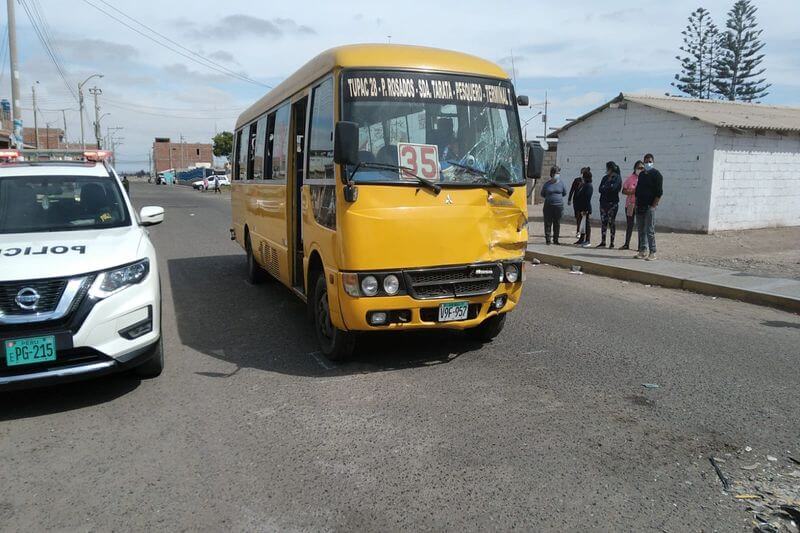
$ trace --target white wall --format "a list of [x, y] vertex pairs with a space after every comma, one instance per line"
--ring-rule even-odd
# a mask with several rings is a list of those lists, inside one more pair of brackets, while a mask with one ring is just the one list
[[[605, 172], [605, 163], [611, 159], [621, 167], [623, 181], [632, 171], [634, 162], [648, 152], [654, 153], [657, 167], [664, 177], [664, 194], [658, 210], [657, 222], [658, 226], [694, 231], [708, 231], [715, 136], [715, 128], [710, 125], [671, 113], [634, 103], [629, 101], [626, 109], [606, 109], [565, 131], [558, 138], [558, 161], [565, 184], [569, 187], [573, 178], [577, 176], [581, 167], [591, 166], [594, 179], [593, 219], [599, 222], [599, 183]], [[625, 222], [622, 198], [618, 220]]]
[[749, 132], [739, 134], [729, 130], [720, 130], [717, 135], [714, 159], [714, 179], [710, 218], [710, 231], [800, 225], [800, 134], [783, 136], [776, 133], [756, 134]]

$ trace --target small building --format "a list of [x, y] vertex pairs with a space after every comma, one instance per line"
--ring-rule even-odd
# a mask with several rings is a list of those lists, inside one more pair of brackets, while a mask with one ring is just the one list
[[210, 168], [213, 163], [213, 148], [211, 143], [201, 143], [173, 142], [168, 138], [155, 138], [153, 145], [153, 161], [156, 173], [171, 169], [183, 170], [188, 169], [202, 167]]
[[[667, 228], [706, 233], [715, 231], [800, 225], [800, 108], [671, 97], [661, 97], [622, 94], [562, 127], [552, 135], [558, 137], [558, 161], [567, 184], [578, 175], [581, 167], [590, 166], [594, 177], [595, 194], [593, 199], [595, 219], [599, 210], [597, 189], [608, 161], [614, 161], [622, 168], [623, 180], [631, 173], [635, 162], [648, 152], [654, 154], [656, 166], [664, 177], [664, 195], [658, 209], [657, 224]], [[624, 212], [620, 208], [619, 219], [624, 221]]]
[[29, 127], [23, 127], [23, 141], [26, 146], [36, 147], [37, 129], [38, 133], [39, 143], [38, 147], [42, 149], [62, 149], [66, 148], [63, 129], [42, 127], [37, 128]]

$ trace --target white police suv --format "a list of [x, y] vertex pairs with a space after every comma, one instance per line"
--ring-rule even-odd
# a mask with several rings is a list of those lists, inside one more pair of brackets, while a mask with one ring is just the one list
[[164, 363], [160, 326], [160, 285], [155, 250], [144, 227], [163, 222], [164, 212], [161, 207], [143, 207], [137, 217], [115, 171], [104, 161], [108, 154], [100, 151], [85, 152], [83, 161], [28, 162], [19, 160], [16, 151], [0, 151], [0, 193], [0, 390], [74, 380], [130, 369], [143, 377], [155, 377], [161, 373]]

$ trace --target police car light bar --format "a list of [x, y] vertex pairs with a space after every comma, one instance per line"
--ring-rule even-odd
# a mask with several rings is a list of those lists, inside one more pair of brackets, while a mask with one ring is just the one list
[[87, 161], [93, 161], [98, 162], [108, 160], [111, 156], [111, 152], [106, 150], [88, 150], [84, 152], [84, 156]]
[[18, 150], [12, 149], [8, 149], [4, 150], [0, 150], [0, 160], [15, 160], [19, 158], [20, 154]]

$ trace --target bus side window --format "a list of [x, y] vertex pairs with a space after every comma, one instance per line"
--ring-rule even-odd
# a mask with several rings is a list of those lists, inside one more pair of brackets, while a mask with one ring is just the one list
[[240, 160], [239, 153], [241, 149], [241, 141], [242, 131], [240, 130], [236, 132], [235, 138], [235, 142], [232, 160], [234, 168], [233, 167], [232, 177], [235, 181], [240, 179]]
[[291, 105], [287, 104], [277, 110], [275, 116], [275, 122], [272, 146], [272, 179], [281, 180], [285, 180], [287, 175], [289, 132], [290, 106]]
[[267, 122], [267, 117], [263, 116], [258, 120], [256, 125], [257, 129], [255, 140], [255, 153], [253, 163], [253, 179], [259, 180], [264, 179], [264, 164], [265, 138]]
[[265, 147], [264, 172], [265, 179], [272, 179], [273, 177], [272, 169], [273, 161], [273, 145], [274, 139], [275, 117], [274, 111], [267, 116], [266, 132], [264, 141]]
[[238, 133], [238, 141], [237, 145], [238, 155], [238, 179], [242, 180], [247, 179], [247, 157], [248, 159], [247, 141], [244, 126]]
[[333, 150], [333, 132], [334, 128], [333, 107], [333, 79], [328, 79], [313, 90], [313, 105], [312, 109], [308, 172], [309, 179], [321, 179], [334, 180]]
[[257, 122], [252, 122], [249, 127], [247, 158], [247, 179], [250, 180], [254, 179], [254, 170], [257, 129]]

